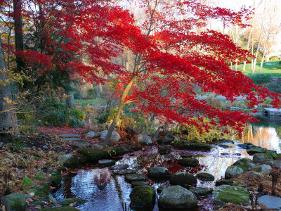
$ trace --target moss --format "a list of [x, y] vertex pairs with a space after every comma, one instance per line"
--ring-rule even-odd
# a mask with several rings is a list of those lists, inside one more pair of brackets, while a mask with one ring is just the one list
[[206, 151], [210, 151], [212, 148], [212, 146], [208, 144], [200, 143], [193, 143], [185, 141], [176, 141], [172, 142], [172, 145], [177, 148], [180, 149], [191, 150]]
[[155, 192], [152, 187], [148, 186], [136, 186], [130, 195], [131, 201], [131, 207], [134, 208], [151, 208], [154, 206], [155, 200]]
[[35, 188], [34, 192], [36, 196], [40, 197], [44, 197], [48, 196], [50, 189], [49, 184], [44, 184], [44, 185], [36, 187]]
[[52, 173], [50, 180], [50, 184], [53, 186], [57, 187], [60, 186], [62, 180], [62, 176], [60, 172], [59, 171], [55, 171], [57, 172]]
[[3, 202], [3, 203], [7, 209], [7, 210], [12, 211], [25, 211], [26, 209], [27, 204], [26, 201], [29, 197], [29, 195], [18, 193], [14, 193], [7, 195], [2, 198]]
[[248, 204], [249, 202], [250, 196], [249, 192], [245, 188], [237, 186], [234, 186], [222, 185], [214, 191], [214, 194], [215, 200], [220, 201], [225, 203], [244, 204]]

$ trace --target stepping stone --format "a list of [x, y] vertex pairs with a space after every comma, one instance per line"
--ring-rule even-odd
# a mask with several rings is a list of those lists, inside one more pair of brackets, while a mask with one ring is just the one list
[[114, 165], [116, 161], [107, 159], [103, 159], [105, 160], [99, 160], [98, 163], [100, 166], [105, 167], [109, 167]]
[[129, 174], [125, 176], [125, 180], [129, 182], [140, 181], [145, 181], [146, 179], [144, 175], [138, 174]]

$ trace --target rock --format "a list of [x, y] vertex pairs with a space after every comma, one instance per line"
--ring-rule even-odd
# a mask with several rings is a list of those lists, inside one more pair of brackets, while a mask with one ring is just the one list
[[129, 165], [127, 164], [118, 164], [120, 165], [115, 165], [111, 167], [111, 170], [115, 171], [119, 171], [128, 169], [129, 167]]
[[199, 166], [199, 160], [195, 158], [190, 158], [186, 157], [188, 158], [184, 158], [178, 161], [178, 163], [182, 165], [182, 166], [189, 167], [195, 167]]
[[269, 153], [256, 153], [255, 155], [254, 153], [253, 160], [255, 163], [265, 163], [269, 161], [273, 160], [273, 158], [271, 154]]
[[72, 207], [68, 206], [69, 207], [64, 207], [50, 208], [46, 208], [40, 210], [42, 211], [80, 211], [76, 208]]
[[98, 163], [101, 167], [109, 167], [115, 165], [115, 161], [114, 160], [106, 159], [102, 159], [104, 160], [99, 160]]
[[233, 180], [227, 179], [219, 179], [221, 180], [217, 180], [215, 183], [215, 186], [228, 185], [233, 185]]
[[272, 164], [273, 167], [281, 169], [281, 160], [275, 160]]
[[146, 134], [139, 134], [137, 138], [138, 142], [143, 145], [152, 145], [153, 144], [152, 139], [151, 137]]
[[197, 182], [196, 176], [195, 178], [192, 174], [191, 174], [183, 172], [178, 172], [180, 173], [173, 174], [170, 178], [170, 183], [173, 185], [180, 185], [184, 187], [195, 186], [196, 186]]
[[213, 191], [214, 190], [210, 188], [196, 187], [191, 187], [189, 190], [193, 193], [198, 197], [206, 196], [212, 193]]
[[170, 145], [175, 139], [175, 136], [173, 134], [169, 133], [168, 133], [163, 137], [158, 139], [157, 142], [158, 144], [163, 145], [168, 145], [166, 144]]
[[221, 186], [216, 187], [214, 191], [213, 192], [213, 196], [216, 203], [229, 203], [245, 205], [248, 204], [250, 199], [250, 195], [246, 188], [245, 188], [238, 186], [221, 185]]
[[249, 147], [251, 148], [247, 149], [247, 153], [250, 155], [253, 155], [257, 153], [265, 153], [266, 151], [267, 150], [261, 147], [253, 146], [254, 147]]
[[73, 205], [77, 206], [82, 204], [86, 202], [86, 201], [80, 198], [66, 198], [66, 200], [65, 198], [61, 204], [63, 206], [68, 206]]
[[196, 178], [202, 181], [214, 181], [215, 179], [216, 178], [212, 175], [208, 173], [204, 172], [200, 173], [199, 172], [196, 176]]
[[125, 176], [125, 180], [129, 182], [141, 181], [145, 181], [146, 179], [144, 175], [138, 174], [128, 174]]
[[172, 147], [169, 145], [160, 145], [159, 144], [158, 151], [160, 154], [161, 155], [169, 154], [172, 150]]
[[92, 138], [96, 138], [100, 136], [100, 133], [97, 133], [93, 131], [89, 131], [85, 136], [87, 138], [91, 139]]
[[161, 186], [157, 188], [157, 193], [161, 193], [165, 187], [166, 186], [162, 185]]
[[155, 199], [156, 194], [152, 187], [146, 186], [138, 186], [134, 188], [133, 189], [130, 195], [131, 202], [130, 206], [134, 209], [147, 209], [152, 208], [154, 207]]
[[261, 207], [272, 210], [281, 210], [281, 198], [279, 197], [267, 195], [265, 195], [258, 198], [258, 204], [262, 206]]
[[159, 207], [166, 209], [186, 209], [193, 208], [197, 207], [197, 199], [195, 195], [190, 191], [182, 187], [177, 185], [178, 186], [170, 186], [166, 188], [164, 188], [159, 197]]
[[64, 154], [59, 156], [58, 158], [58, 162], [63, 165], [63, 164], [73, 157], [73, 154], [71, 153], [67, 153], [69, 154]]
[[235, 177], [243, 173], [244, 173], [244, 171], [241, 167], [237, 166], [229, 166], [226, 170], [225, 174], [225, 178], [228, 179]]
[[[113, 130], [111, 138], [109, 139], [113, 142], [118, 142], [121, 138], [121, 137], [118, 132], [114, 131]], [[106, 135], [107, 137], [108, 130], [103, 130], [105, 131], [100, 132], [100, 139], [104, 141], [106, 140]]]
[[251, 159], [245, 158], [243, 158], [239, 160], [234, 163], [233, 166], [237, 166], [243, 169], [243, 171], [248, 171], [256, 167], [256, 165]]
[[141, 186], [148, 186], [149, 185], [148, 182], [142, 181], [135, 181], [131, 183], [132, 187]]
[[3, 204], [6, 208], [7, 211], [25, 211], [27, 206], [27, 204], [26, 200], [31, 197], [30, 196], [26, 194], [18, 193], [12, 193], [8, 195], [2, 197]]
[[200, 151], [210, 151], [212, 148], [212, 146], [208, 144], [200, 143], [192, 143], [185, 141], [175, 141], [172, 143], [175, 148], [187, 150]]
[[153, 167], [149, 169], [148, 172], [148, 176], [153, 179], [158, 180], [164, 180], [169, 178], [170, 174], [167, 168], [163, 167]]
[[136, 174], [136, 170], [132, 169], [126, 169], [122, 170], [113, 170], [113, 174], [118, 175], [123, 175]]
[[231, 146], [224, 144], [219, 144], [218, 146], [225, 149], [232, 147]]
[[266, 164], [261, 164], [263, 165], [258, 165], [257, 167], [253, 169], [254, 171], [266, 174], [269, 174], [271, 172], [272, 168], [271, 166]]
[[249, 149], [254, 146], [254, 145], [250, 143], [246, 143], [244, 144], [238, 144], [238, 148], [239, 147], [243, 149], [247, 149], [245, 150]]

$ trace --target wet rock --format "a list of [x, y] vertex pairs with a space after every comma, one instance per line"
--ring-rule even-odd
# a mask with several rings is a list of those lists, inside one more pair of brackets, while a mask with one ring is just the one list
[[231, 147], [231, 146], [224, 144], [219, 144], [218, 146], [222, 148], [227, 149]]
[[95, 164], [96, 163], [100, 160], [105, 159], [109, 159], [111, 157], [107, 150], [102, 150], [94, 148], [84, 148], [79, 150], [80, 156], [81, 154], [83, 158], [84, 157], [86, 163], [91, 163]]
[[118, 171], [119, 169], [119, 171], [128, 169], [129, 167], [129, 165], [127, 164], [118, 164], [120, 165], [115, 165], [111, 167], [111, 170], [116, 171]]
[[212, 146], [208, 144], [200, 143], [192, 143], [185, 141], [175, 141], [172, 143], [175, 148], [187, 150], [202, 151], [210, 151], [212, 148]]
[[142, 181], [135, 181], [131, 183], [132, 187], [143, 186], [148, 186], [149, 185], [148, 182]]
[[[111, 138], [109, 139], [113, 142], [118, 142], [121, 138], [121, 137], [118, 132], [114, 131], [113, 130]], [[108, 130], [103, 130], [105, 131], [100, 132], [100, 139], [104, 141], [106, 140], [106, 135], [107, 137]]]
[[195, 195], [190, 191], [182, 187], [177, 185], [178, 186], [170, 186], [166, 188], [164, 188], [160, 195], [159, 200], [159, 207], [166, 209], [186, 209], [193, 208], [197, 207], [197, 199]]
[[261, 164], [263, 165], [259, 165], [255, 168], [253, 170], [257, 172], [268, 174], [271, 172], [272, 168], [271, 166], [266, 164]]
[[140, 181], [145, 181], [146, 179], [144, 175], [138, 174], [128, 174], [125, 176], [125, 180], [129, 182]]
[[125, 169], [123, 170], [113, 170], [113, 174], [118, 175], [122, 175], [135, 174], [136, 172], [136, 170], [132, 169]]
[[202, 181], [214, 181], [215, 179], [216, 178], [212, 175], [208, 173], [204, 172], [200, 173], [199, 172], [196, 176], [196, 178]]
[[191, 174], [183, 172], [178, 172], [180, 173], [173, 174], [170, 178], [170, 183], [173, 185], [180, 185], [184, 187], [195, 186], [196, 186], [197, 182], [197, 181], [196, 177]]
[[281, 210], [281, 198], [279, 197], [267, 195], [266, 195], [259, 197], [258, 200], [259, 205], [266, 209], [275, 210]]
[[84, 136], [87, 138], [96, 138], [100, 136], [100, 133], [94, 132], [95, 131], [90, 131]]
[[229, 166], [226, 170], [225, 174], [225, 178], [228, 179], [235, 177], [243, 173], [244, 173], [244, 171], [241, 167], [237, 166]]
[[221, 180], [217, 180], [215, 183], [215, 186], [228, 185], [233, 185], [233, 180], [227, 179], [219, 179]]
[[167, 168], [163, 167], [153, 167], [149, 169], [148, 172], [148, 176], [153, 179], [156, 180], [164, 180], [169, 178], [170, 174]]
[[189, 190], [193, 193], [198, 197], [201, 197], [206, 196], [212, 193], [213, 191], [214, 190], [210, 188], [196, 187], [191, 187]]
[[152, 208], [154, 207], [155, 199], [155, 192], [152, 187], [146, 186], [138, 186], [134, 188], [133, 189], [130, 195], [131, 202], [130, 206], [135, 209], [147, 209]]
[[99, 160], [98, 163], [101, 167], [109, 167], [114, 165], [116, 161], [108, 159], [102, 159], [104, 160]]
[[256, 165], [251, 159], [245, 158], [243, 158], [239, 160], [234, 163], [233, 166], [237, 166], [243, 169], [243, 171], [248, 171], [256, 167]]
[[213, 192], [213, 196], [216, 203], [219, 204], [227, 203], [240, 204], [244, 204], [242, 205], [248, 204], [250, 199], [250, 195], [246, 188], [245, 188], [238, 186], [221, 185], [221, 186], [216, 187]]
[[27, 204], [26, 200], [31, 197], [30, 196], [26, 194], [16, 193], [12, 193], [3, 197], [2, 198], [3, 205], [4, 205], [7, 211], [25, 211], [27, 206]]
[[244, 144], [238, 144], [238, 148], [239, 147], [243, 149], [247, 149], [246, 150], [251, 148], [255, 146], [254, 145], [250, 143], [246, 143]]
[[184, 158], [178, 161], [179, 164], [186, 167], [195, 167], [199, 166], [199, 160], [195, 158], [190, 158], [192, 157], [188, 158], [189, 157], [185, 158]]
[[50, 208], [46, 208], [40, 210], [42, 211], [80, 211], [76, 208], [72, 207], [68, 206], [69, 207], [64, 207]]
[[247, 149], [247, 153], [250, 155], [253, 155], [257, 153], [265, 153], [266, 151], [267, 150], [261, 147], [253, 146], [254, 147], [249, 147], [251, 148]]
[[143, 145], [152, 145], [153, 144], [152, 139], [151, 137], [146, 134], [139, 134], [137, 138], [138, 142]]
[[161, 156], [162, 155], [168, 154], [172, 151], [172, 147], [169, 145], [160, 145], [158, 149], [158, 150]]
[[269, 161], [273, 160], [273, 158], [271, 154], [269, 153], [256, 153], [255, 155], [254, 153], [253, 160], [255, 163], [265, 163]]

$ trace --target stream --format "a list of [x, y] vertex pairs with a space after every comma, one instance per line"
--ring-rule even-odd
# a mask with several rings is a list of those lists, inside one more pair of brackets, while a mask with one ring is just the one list
[[[180, 150], [173, 149], [172, 152], [166, 155], [159, 155], [157, 146], [147, 147], [143, 150], [128, 154], [123, 156], [122, 160], [117, 161], [115, 165], [122, 165], [126, 164], [130, 167], [128, 169], [146, 173], [146, 169], [140, 167], [139, 163], [146, 159], [147, 166], [155, 166], [159, 164], [170, 169], [172, 160], [187, 156], [193, 156], [199, 160], [201, 168], [196, 170], [188, 168], [177, 169], [181, 171], [186, 171], [191, 173], [206, 172], [211, 174], [215, 177], [215, 181], [224, 177], [225, 172], [228, 167], [241, 158], [252, 158], [246, 151], [238, 145], [242, 143], [250, 143], [270, 150], [274, 150], [280, 153], [281, 149], [280, 128], [266, 125], [249, 125], [249, 128], [240, 141], [229, 141], [215, 145], [210, 152], [204, 152]], [[132, 188], [130, 184], [125, 181], [124, 176], [120, 175], [114, 175], [109, 168], [96, 168], [94, 169], [81, 169], [75, 174], [64, 177], [61, 187], [53, 194], [57, 201], [62, 201], [66, 198], [77, 197], [87, 201], [77, 207], [81, 211], [130, 211], [130, 195]], [[212, 205], [212, 201], [211, 196], [203, 199], [199, 199], [199, 206], [198, 210], [202, 211], [213, 210]], [[213, 188], [216, 182], [204, 182], [197, 180], [197, 187], [206, 187]], [[166, 183], [157, 183], [150, 181], [152, 185], [155, 189]], [[156, 202], [153, 211], [158, 211], [157, 200], [156, 196]], [[99, 183], [100, 180], [104, 180], [106, 185], [100, 186]]]

